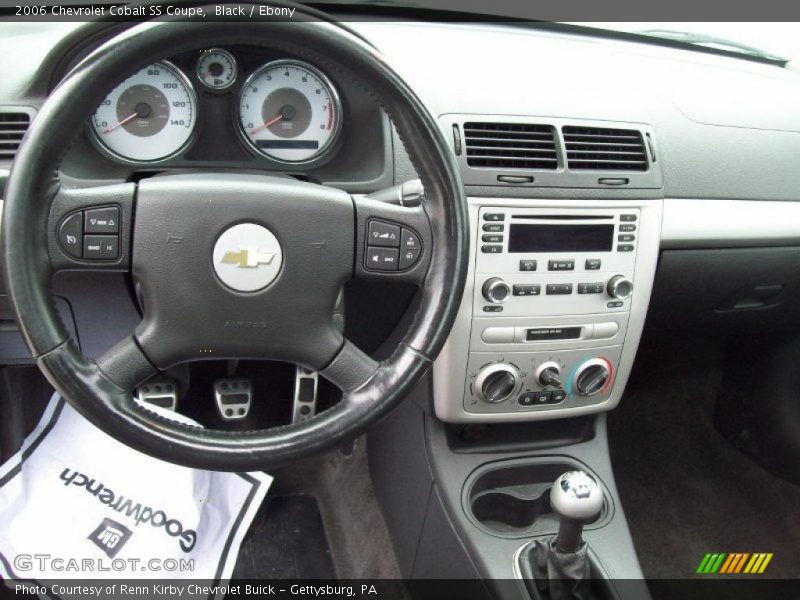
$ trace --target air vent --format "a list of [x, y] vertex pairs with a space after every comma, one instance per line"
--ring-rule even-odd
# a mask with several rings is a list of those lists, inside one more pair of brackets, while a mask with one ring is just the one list
[[29, 114], [22, 112], [0, 112], [0, 160], [13, 160], [21, 142], [30, 124], [30, 118]]
[[555, 170], [558, 165], [554, 128], [548, 125], [476, 122], [465, 122], [463, 126], [468, 167], [529, 169], [542, 169]]
[[639, 130], [573, 126], [564, 126], [562, 129], [566, 150], [568, 166], [570, 170], [604, 170], [627, 171], [647, 171], [648, 163], [642, 135]]

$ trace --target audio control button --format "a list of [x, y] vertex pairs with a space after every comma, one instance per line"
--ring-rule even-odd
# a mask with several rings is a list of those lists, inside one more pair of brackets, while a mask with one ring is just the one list
[[504, 224], [500, 223], [486, 223], [482, 226], [482, 230], [486, 232], [504, 232]]
[[541, 286], [538, 284], [513, 284], [513, 296], [537, 296], [541, 294]]
[[528, 272], [537, 270], [537, 260], [525, 259], [524, 260], [520, 260], [519, 265], [519, 270]]
[[620, 224], [619, 227], [619, 231], [622, 232], [632, 232], [636, 231], [636, 227], [637, 228], [635, 224]]
[[400, 244], [400, 226], [377, 220], [372, 220], [369, 222], [368, 235], [368, 243], [370, 246], [391, 247], [397, 248]]
[[604, 290], [604, 286], [603, 282], [596, 282], [592, 283], [579, 283], [577, 290], [578, 294], [601, 294]]
[[503, 239], [503, 235], [495, 234], [484, 234], [481, 241], [491, 243], [502, 243], [504, 238]]
[[618, 245], [617, 246], [617, 251], [620, 252], [631, 252], [635, 249], [633, 244], [620, 244]]
[[546, 289], [546, 295], [568, 295], [572, 294], [573, 290], [573, 284], [569, 283], [570, 284], [547, 284]]
[[484, 213], [483, 218], [484, 221], [505, 221], [505, 213]]
[[569, 271], [574, 270], [574, 260], [550, 260], [548, 264], [548, 271]]
[[631, 242], [635, 240], [635, 235], [633, 234], [622, 234], [618, 235], [618, 241], [621, 242]]
[[586, 259], [585, 264], [585, 270], [599, 270], [601, 267], [601, 259]]
[[621, 214], [620, 217], [620, 221], [623, 222], [634, 222], [638, 219], [636, 214]]
[[481, 248], [482, 253], [501, 253], [502, 251], [502, 246], [498, 245], [483, 245]]

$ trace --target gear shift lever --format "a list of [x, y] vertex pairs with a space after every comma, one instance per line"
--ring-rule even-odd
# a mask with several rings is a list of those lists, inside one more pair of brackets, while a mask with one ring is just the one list
[[553, 510], [560, 518], [560, 526], [554, 541], [556, 548], [563, 553], [572, 553], [578, 551], [582, 543], [582, 533], [584, 524], [597, 518], [603, 507], [603, 493], [594, 478], [582, 471], [570, 471], [557, 478], [551, 490], [550, 499]]

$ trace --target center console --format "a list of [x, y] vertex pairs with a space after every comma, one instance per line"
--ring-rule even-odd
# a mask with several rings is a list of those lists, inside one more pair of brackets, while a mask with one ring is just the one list
[[564, 200], [471, 198], [470, 204], [472, 234], [470, 274], [459, 316], [448, 343], [436, 363], [434, 379], [436, 416], [447, 422], [481, 422], [544, 419], [578, 415], [610, 409], [617, 405], [630, 371], [643, 326], [657, 261], [662, 207], [658, 200]]

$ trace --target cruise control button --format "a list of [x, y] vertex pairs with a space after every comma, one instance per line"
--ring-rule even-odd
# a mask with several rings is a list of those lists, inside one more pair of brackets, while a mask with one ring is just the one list
[[391, 247], [396, 248], [400, 246], [400, 226], [376, 220], [369, 221], [368, 240], [368, 244], [372, 246]]
[[83, 212], [76, 212], [65, 219], [61, 224], [59, 228], [58, 235], [59, 241], [63, 249], [68, 255], [78, 259], [82, 258], [83, 243], [82, 239], [83, 231]]
[[367, 247], [366, 268], [378, 271], [398, 271], [398, 259], [399, 251], [396, 249], [373, 247]]
[[561, 271], [574, 270], [574, 260], [550, 260], [548, 264], [548, 270], [553, 271]]
[[104, 207], [106, 208], [91, 209], [85, 210], [85, 215], [84, 232], [88, 234], [115, 234], [119, 233], [119, 209], [116, 207]]
[[85, 235], [83, 239], [83, 258], [89, 260], [113, 260], [118, 258], [119, 254], [119, 240], [118, 236], [108, 235]]
[[399, 269], [402, 270], [408, 269], [416, 263], [421, 253], [421, 249], [417, 247], [412, 249], [400, 249], [399, 265]]
[[567, 295], [572, 294], [573, 288], [573, 284], [569, 283], [570, 284], [547, 284], [546, 289], [546, 295]]
[[537, 271], [537, 260], [525, 259], [527, 260], [520, 260], [519, 265], [519, 271]]

